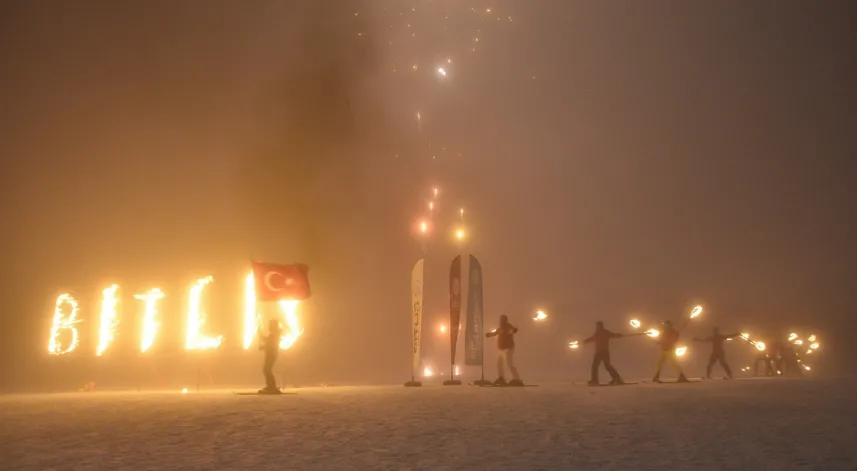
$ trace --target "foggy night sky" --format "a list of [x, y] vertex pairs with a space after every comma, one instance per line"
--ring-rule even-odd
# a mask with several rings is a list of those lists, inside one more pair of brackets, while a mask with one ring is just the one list
[[[707, 313], [686, 335], [707, 334], [711, 326], [781, 335], [799, 327], [823, 332], [831, 348], [825, 361], [851, 359], [857, 300], [857, 51], [850, 2], [510, 1], [462, 3], [492, 7], [515, 21], [472, 25], [457, 16], [451, 35], [466, 37], [476, 27], [485, 41], [446, 79], [414, 85], [391, 72], [395, 57], [429, 55], [432, 42], [412, 51], [384, 40], [392, 16], [378, 7], [395, 2], [347, 1], [94, 1], [4, 1], [0, 7], [0, 146], [2, 181], [3, 306], [0, 312], [0, 390], [44, 383], [49, 323], [56, 294], [70, 290], [81, 300], [81, 358], [92, 357], [98, 290], [115, 281], [129, 295], [157, 285], [167, 292], [163, 347], [175, 349], [181, 335], [182, 294], [196, 277], [214, 275], [210, 326], [237, 345], [241, 312], [241, 280], [249, 259], [309, 263], [314, 297], [303, 316], [307, 332], [289, 361], [307, 377], [405, 381], [410, 372], [409, 272], [421, 251], [409, 232], [433, 184], [440, 186], [443, 211], [466, 207], [472, 250], [484, 266], [486, 325], [505, 312], [520, 327], [518, 360], [526, 381], [528, 370], [570, 375], [565, 341], [587, 337], [597, 319], [620, 331], [633, 311], [653, 322], [680, 318], [698, 301]], [[443, 365], [448, 347], [434, 348], [435, 326], [447, 320], [446, 273], [456, 250], [439, 226], [427, 259], [424, 349]], [[550, 326], [534, 326], [528, 315], [538, 306], [552, 313]], [[486, 343], [486, 369], [493, 378], [493, 345]], [[132, 349], [139, 337], [130, 333], [116, 341]], [[138, 304], [127, 298], [128, 320], [136, 319]], [[418, 131], [413, 113], [426, 111], [425, 125]]]

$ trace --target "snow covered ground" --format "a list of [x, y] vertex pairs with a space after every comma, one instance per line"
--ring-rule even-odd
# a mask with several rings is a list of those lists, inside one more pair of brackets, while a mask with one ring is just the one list
[[170, 470], [323, 470], [448, 469], [452, 470], [697, 469], [797, 470], [802, 469], [857, 470], [857, 383], [849, 380], [772, 380], [704, 381], [688, 385], [637, 385], [613, 388], [592, 388], [569, 384], [516, 389], [427, 386], [417, 390], [398, 387], [341, 387], [297, 390], [298, 394], [278, 397], [238, 396], [226, 391], [194, 393], [84, 393], [0, 397], [0, 468], [7, 470]]

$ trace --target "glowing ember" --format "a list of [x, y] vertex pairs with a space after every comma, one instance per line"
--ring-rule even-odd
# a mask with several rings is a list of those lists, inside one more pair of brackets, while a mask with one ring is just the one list
[[653, 338], [655, 338], [659, 337], [660, 333], [657, 329], [651, 329], [646, 332], [646, 334], [649, 336]]
[[299, 301], [293, 300], [278, 301], [285, 317], [286, 327], [287, 325], [289, 331], [285, 332], [280, 342], [280, 349], [285, 350], [289, 349], [298, 339], [303, 334], [303, 330], [300, 326], [297, 311]]
[[807, 356], [808, 355], [813, 353], [813, 350], [812, 349], [808, 349], [806, 352]]
[[639, 320], [635, 319], [631, 319], [630, 322], [631, 327], [635, 329], [636, 329], [640, 328], [641, 324], [641, 323]]
[[249, 350], [258, 331], [260, 318], [257, 313], [256, 304], [256, 299], [255, 282], [253, 273], [251, 272], [245, 278], [245, 284], [244, 288], [245, 294], [245, 301], [243, 321], [244, 328], [243, 343], [243, 349]]
[[462, 240], [465, 238], [466, 234], [465, 230], [461, 228], [460, 228], [455, 231], [455, 236], [458, 240]]
[[157, 320], [158, 311], [157, 310], [157, 302], [166, 296], [159, 288], [155, 288], [146, 293], [134, 295], [134, 298], [144, 301], [145, 305], [143, 318], [141, 347], [141, 351], [145, 352], [149, 350], [153, 344], [158, 329], [160, 325]]
[[690, 314], [690, 318], [692, 319], [702, 314], [704, 308], [700, 305], [696, 305], [692, 310]]
[[808, 337], [808, 341], [812, 342], [816, 342], [817, 338], [816, 335], [813, 334]]
[[[60, 355], [70, 353], [78, 346], [79, 340], [79, 334], [75, 324], [79, 322], [77, 318], [78, 310], [78, 302], [69, 294], [61, 294], [56, 301], [48, 349], [49, 353], [56, 355]], [[62, 348], [60, 336], [61, 332], [69, 329], [71, 335], [71, 339], [67, 348]], [[68, 305], [70, 310], [68, 314], [63, 313], [63, 305]]]
[[425, 377], [429, 377], [433, 376], [434, 373], [430, 367], [425, 367], [424, 370], [423, 374]]
[[421, 221], [419, 224], [419, 229], [422, 234], [426, 234], [428, 231], [428, 223], [425, 221]]
[[793, 342], [795, 346], [796, 345], [800, 346], [804, 344], [803, 340], [799, 339], [798, 339]]
[[790, 333], [789, 338], [788, 336], [788, 341], [792, 341], [798, 338], [798, 334], [796, 333]]
[[756, 341], [752, 342], [752, 343], [758, 351], [765, 351], [766, 349], [766, 345], [764, 342], [760, 341]]
[[819, 343], [813, 343], [808, 347], [813, 350], [820, 348], [819, 347]]
[[548, 316], [544, 311], [538, 310], [532, 318], [536, 321], [541, 321], [547, 318]]
[[207, 337], [202, 335], [201, 331], [204, 324], [206, 315], [202, 308], [202, 297], [205, 287], [214, 279], [210, 276], [198, 280], [192, 285], [189, 295], [188, 323], [187, 328], [186, 345], [186, 349], [194, 350], [209, 349], [217, 349], [221, 344], [222, 340], [222, 336], [214, 337]]
[[675, 349], [675, 353], [677, 357], [681, 357], [685, 355], [687, 352], [687, 347], [685, 346], [680, 346]]
[[810, 371], [811, 369], [811, 367], [807, 365], [801, 364], [801, 365], [805, 370]]
[[579, 341], [570, 341], [568, 344], [569, 348], [572, 349], [578, 349], [579, 347]]
[[442, 324], [441, 324], [439, 328], [440, 333], [445, 334], [447, 330], [446, 325]]

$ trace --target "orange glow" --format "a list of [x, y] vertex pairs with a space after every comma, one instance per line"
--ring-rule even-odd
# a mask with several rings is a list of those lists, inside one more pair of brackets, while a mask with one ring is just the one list
[[690, 318], [692, 319], [702, 314], [704, 308], [700, 305], [696, 305], [693, 309], [690, 314]]
[[257, 313], [256, 304], [256, 300], [255, 283], [252, 271], [245, 278], [245, 284], [244, 288], [245, 294], [245, 300], [243, 322], [244, 329], [243, 342], [243, 349], [248, 350], [251, 346], [259, 328], [260, 317]]
[[300, 303], [299, 301], [293, 300], [283, 300], [278, 303], [284, 315], [286, 325], [289, 329], [284, 333], [279, 346], [281, 350], [287, 350], [292, 347], [299, 337], [303, 334], [303, 330], [300, 326], [299, 319], [297, 315], [297, 309]]

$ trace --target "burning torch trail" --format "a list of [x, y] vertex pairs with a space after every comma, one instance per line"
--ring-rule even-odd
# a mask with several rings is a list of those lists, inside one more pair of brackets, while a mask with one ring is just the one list
[[145, 352], [149, 350], [153, 344], [160, 324], [157, 320], [158, 313], [157, 308], [157, 302], [166, 296], [159, 288], [155, 288], [146, 293], [134, 295], [134, 298], [144, 301], [145, 307], [142, 330], [141, 352]]
[[[60, 355], [69, 353], [76, 349], [79, 342], [79, 336], [78, 329], [73, 325], [80, 321], [77, 319], [78, 309], [78, 302], [69, 294], [61, 294], [56, 301], [48, 349], [49, 353], [56, 355]], [[63, 350], [59, 340], [61, 330], [70, 330], [72, 338], [68, 348]], [[68, 315], [64, 314], [62, 309], [65, 304], [70, 305], [71, 311]]]
[[284, 314], [286, 323], [289, 329], [289, 331], [283, 335], [280, 344], [280, 349], [285, 350], [289, 349], [298, 339], [303, 334], [303, 330], [300, 326], [299, 320], [297, 314], [297, 309], [300, 301], [288, 300], [278, 301]]
[[191, 288], [188, 315], [188, 321], [186, 343], [186, 349], [192, 350], [199, 349], [214, 349], [219, 347], [222, 341], [222, 336], [214, 337], [206, 337], [201, 334], [201, 329], [205, 322], [205, 314], [202, 309], [202, 297], [205, 286], [214, 279], [211, 276], [197, 280]]
[[104, 352], [108, 349], [115, 337], [115, 330], [118, 323], [117, 309], [118, 301], [116, 294], [119, 287], [115, 284], [103, 290], [100, 315], [99, 338], [99, 343], [96, 352], [96, 356], [102, 356]]
[[252, 344], [255, 335], [259, 328], [259, 317], [256, 308], [256, 301], [255, 282], [253, 273], [251, 272], [245, 277], [245, 300], [244, 323], [244, 331], [243, 346], [245, 350], [248, 350]]

